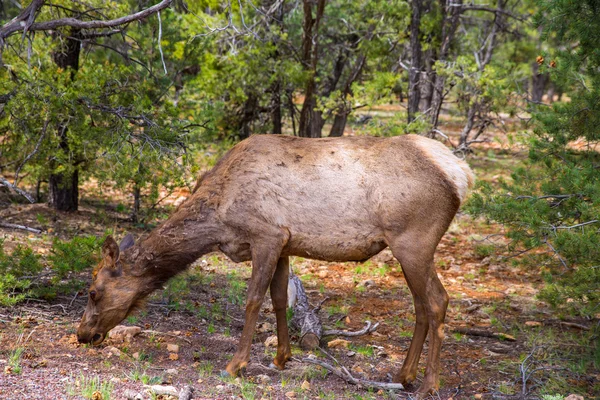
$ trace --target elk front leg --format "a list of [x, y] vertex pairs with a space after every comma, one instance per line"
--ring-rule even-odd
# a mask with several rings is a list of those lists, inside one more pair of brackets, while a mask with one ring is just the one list
[[277, 368], [283, 370], [286, 362], [292, 357], [289, 339], [286, 310], [287, 306], [287, 291], [289, 276], [289, 257], [281, 257], [278, 262], [277, 267], [270, 285], [270, 291], [277, 322], [277, 335], [278, 341], [276, 358], [275, 356], [273, 363]]
[[262, 304], [267, 290], [275, 272], [282, 249], [287, 241], [287, 237], [281, 237], [277, 239], [269, 241], [269, 245], [254, 245], [252, 251], [252, 273], [247, 294], [247, 300], [245, 316], [245, 322], [241, 337], [239, 342], [238, 349], [233, 358], [226, 367], [226, 372], [231, 376], [236, 376], [242, 368], [246, 367], [249, 361], [252, 340], [260, 308]]

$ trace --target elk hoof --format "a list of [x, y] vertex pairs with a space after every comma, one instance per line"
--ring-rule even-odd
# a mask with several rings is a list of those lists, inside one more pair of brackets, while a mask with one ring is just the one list
[[278, 367], [275, 363], [271, 362], [269, 365], [269, 368], [275, 370], [279, 371], [280, 370], [282, 369]]
[[229, 378], [233, 376], [229, 373], [229, 372], [225, 370], [221, 370], [220, 375], [221, 378]]

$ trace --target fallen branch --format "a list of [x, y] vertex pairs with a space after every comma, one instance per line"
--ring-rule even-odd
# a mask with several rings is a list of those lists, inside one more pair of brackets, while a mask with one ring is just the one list
[[191, 400], [193, 395], [193, 391], [194, 391], [193, 387], [189, 386], [185, 386], [184, 389], [181, 390], [179, 394], [179, 400]]
[[288, 286], [288, 307], [293, 308], [293, 315], [291, 321], [291, 326], [298, 330], [300, 333], [299, 343], [301, 348], [305, 350], [312, 350], [318, 347], [323, 333], [322, 325], [317, 313], [318, 309], [312, 308], [309, 303], [305, 290], [299, 278], [290, 271]]
[[323, 332], [323, 336], [339, 336], [354, 337], [364, 335], [372, 332], [376, 330], [379, 326], [379, 322], [373, 325], [372, 325], [371, 321], [366, 321], [366, 326], [362, 329], [358, 331], [336, 330], [337, 329], [326, 330]]
[[514, 342], [516, 341], [516, 338], [510, 335], [502, 333], [491, 332], [483, 330], [473, 329], [467, 328], [457, 327], [452, 329], [453, 332], [467, 335], [472, 336], [485, 337], [492, 338], [509, 341]]
[[35, 201], [32, 196], [25, 191], [12, 184], [7, 180], [4, 177], [0, 176], [0, 182], [17, 193], [21, 195], [27, 199], [30, 203], [35, 203]]
[[373, 381], [354, 377], [345, 367], [340, 365], [340, 369], [316, 358], [307, 357], [302, 359], [294, 359], [295, 361], [312, 364], [320, 366], [348, 383], [367, 388], [387, 390], [404, 390], [404, 386], [399, 383], [389, 383]]
[[591, 330], [588, 326], [581, 324], [573, 322], [564, 321], [558, 320], [544, 320], [543, 323], [545, 325], [560, 325], [572, 328], [583, 330]]
[[0, 227], [13, 229], [17, 229], [24, 230], [35, 233], [42, 233], [42, 230], [21, 225], [9, 223], [0, 222]]
[[165, 332], [156, 331], [152, 330], [143, 330], [139, 333], [142, 334], [150, 334], [166, 336], [177, 338], [184, 341], [189, 344], [191, 345], [192, 343], [191, 341], [181, 336]]

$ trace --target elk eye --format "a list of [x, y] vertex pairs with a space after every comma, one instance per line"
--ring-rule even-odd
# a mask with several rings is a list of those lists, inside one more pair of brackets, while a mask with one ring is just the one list
[[96, 299], [96, 291], [93, 290], [89, 292], [89, 297], [90, 295], [91, 300], [95, 301]]

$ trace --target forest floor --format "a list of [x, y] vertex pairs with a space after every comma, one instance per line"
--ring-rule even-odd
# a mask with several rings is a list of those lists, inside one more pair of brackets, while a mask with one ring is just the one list
[[[75, 333], [87, 301], [85, 290], [48, 301], [31, 299], [11, 308], [0, 308], [0, 399], [69, 399], [92, 398], [93, 391], [103, 392], [103, 399], [125, 399], [127, 390], [142, 394], [143, 398], [175, 398], [149, 395], [145, 385], [168, 384], [179, 390], [189, 385], [194, 388], [194, 399], [340, 399], [409, 398], [420, 382], [402, 392], [377, 391], [351, 385], [317, 367], [292, 360], [282, 372], [268, 368], [276, 349], [264, 346], [267, 338], [275, 334], [275, 317], [268, 299], [262, 307], [249, 365], [241, 379], [222, 379], [219, 374], [234, 353], [243, 325], [245, 291], [250, 274], [250, 263], [235, 264], [218, 253], [203, 256], [184, 274], [172, 280], [163, 291], [152, 295], [145, 309], [127, 318], [122, 324], [141, 327], [144, 332], [127, 341], [109, 337], [99, 347], [78, 344]], [[589, 399], [599, 395], [600, 374], [584, 360], [592, 345], [589, 331], [594, 321], [568, 319], [535, 298], [542, 281], [536, 271], [513, 265], [513, 260], [497, 255], [495, 248], [507, 242], [501, 228], [459, 213], [435, 254], [438, 273], [451, 298], [446, 319], [446, 338], [442, 348], [441, 389], [432, 399], [540, 398], [545, 395], [578, 393]], [[293, 257], [293, 270], [302, 279], [312, 304], [324, 303], [319, 314], [325, 327], [360, 330], [367, 320], [381, 324], [374, 333], [346, 339], [345, 347], [328, 347], [328, 342], [339, 337], [325, 337], [321, 347], [358, 377], [385, 382], [400, 368], [411, 339], [414, 322], [412, 299], [399, 265], [387, 249], [366, 263], [328, 263]], [[119, 237], [130, 231], [138, 238], [148, 231], [128, 221], [117, 205], [128, 200], [108, 192], [101, 193], [91, 184], [82, 188], [82, 205], [77, 213], [58, 213], [43, 205], [11, 204], [0, 211], [0, 220], [44, 229], [43, 235], [17, 230], [0, 229], [6, 248], [24, 242], [43, 254], [49, 251], [54, 237], [71, 238], [75, 235], [102, 235], [110, 228]], [[470, 160], [480, 179], [492, 181], [509, 174], [523, 152], [508, 150], [494, 141], [479, 148]], [[427, 351], [427, 343], [420, 362], [418, 380], [422, 379]], [[171, 196], [171, 205], [186, 196], [184, 191]], [[314, 351], [315, 356], [331, 362], [321, 351]], [[308, 355], [294, 346], [294, 356]], [[474, 335], [485, 331], [490, 337]]]

